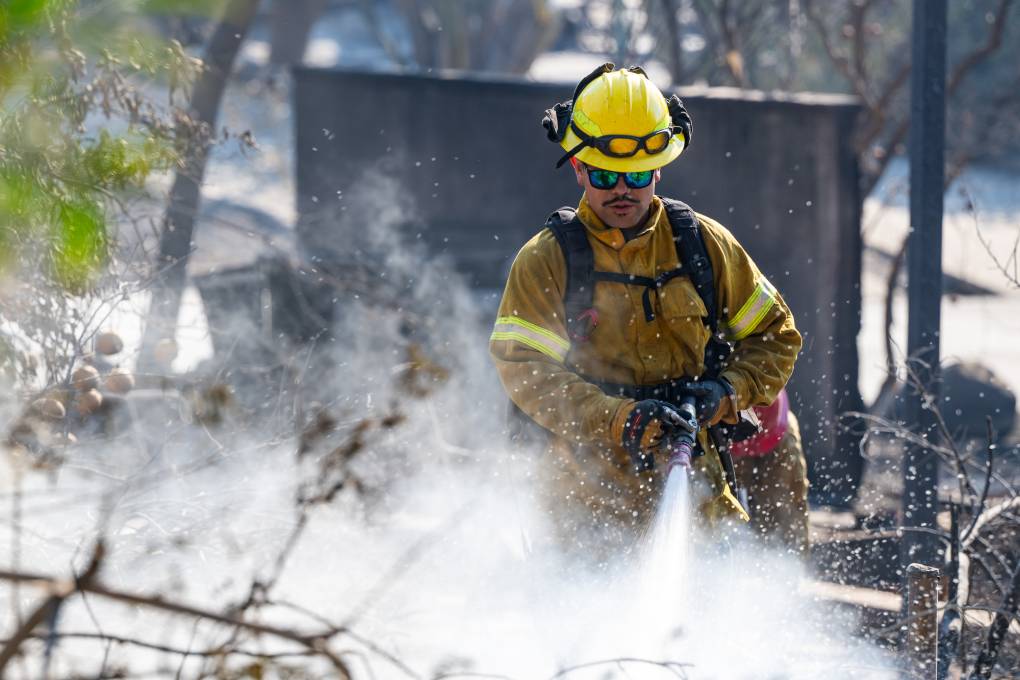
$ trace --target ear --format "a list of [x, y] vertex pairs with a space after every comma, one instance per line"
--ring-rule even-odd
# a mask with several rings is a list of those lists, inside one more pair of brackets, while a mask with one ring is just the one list
[[654, 171], [653, 179], [655, 183], [658, 183], [661, 179], [661, 169], [657, 167]]
[[575, 158], [571, 158], [570, 162], [574, 170], [577, 183], [581, 188], [586, 188], [585, 179], [585, 173], [581, 162]]

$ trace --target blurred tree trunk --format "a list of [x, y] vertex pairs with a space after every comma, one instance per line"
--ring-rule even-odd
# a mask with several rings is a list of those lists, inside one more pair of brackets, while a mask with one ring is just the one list
[[199, 131], [193, 141], [183, 168], [177, 172], [170, 194], [168, 207], [162, 225], [157, 262], [158, 276], [153, 287], [148, 316], [146, 320], [138, 363], [139, 372], [151, 372], [156, 366], [154, 350], [160, 339], [174, 337], [189, 255], [192, 247], [195, 220], [200, 204], [200, 192], [210, 148], [217, 136], [217, 120], [221, 102], [236, 56], [258, 8], [259, 0], [230, 0], [206, 48], [203, 71], [192, 91], [188, 114]]
[[[489, 71], [525, 74], [537, 56], [553, 43], [560, 27], [559, 16], [546, 0], [492, 0], [470, 3], [459, 0], [394, 0], [394, 6], [405, 22], [411, 35], [413, 48], [412, 63], [422, 70], [433, 68]], [[402, 52], [396, 49], [390, 36], [386, 35], [367, 0], [362, 0], [362, 10], [383, 49], [398, 63], [404, 64], [407, 60]]]
[[451, 69], [464, 70], [470, 67], [470, 52], [469, 47], [470, 39], [468, 18], [460, 0], [438, 0], [433, 3], [433, 9], [438, 17], [441, 30], [441, 38], [439, 42], [439, 58], [438, 65], [440, 69]]
[[684, 80], [683, 63], [683, 49], [681, 29], [677, 14], [677, 5], [676, 0], [661, 0], [662, 7], [664, 12], [666, 28], [669, 36], [670, 58], [670, 68], [673, 87], [677, 86]]
[[396, 0], [396, 6], [407, 21], [412, 37], [412, 42], [414, 50], [414, 59], [419, 68], [426, 69], [436, 66], [436, 42], [435, 31], [437, 27], [438, 18], [432, 8], [420, 0]]
[[510, 15], [507, 19], [508, 25], [519, 25], [532, 26], [532, 29], [523, 31], [512, 40], [507, 52], [510, 56], [504, 70], [514, 73], [522, 74], [527, 72], [537, 57], [550, 48], [558, 35], [561, 27], [558, 14], [550, 8], [549, 4], [542, 0], [510, 4]]
[[273, 0], [270, 19], [271, 45], [270, 63], [279, 66], [288, 66], [302, 63], [312, 27], [325, 8], [326, 0]]

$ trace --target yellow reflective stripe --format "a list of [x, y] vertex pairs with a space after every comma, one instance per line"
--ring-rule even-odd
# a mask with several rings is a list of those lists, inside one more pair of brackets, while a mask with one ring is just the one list
[[590, 135], [595, 137], [602, 136], [602, 131], [600, 127], [580, 109], [574, 108], [571, 113], [571, 119], [581, 130]]
[[568, 340], [520, 317], [512, 316], [510, 317], [500, 317], [496, 319], [496, 325], [498, 330], [500, 326], [514, 326], [522, 328], [537, 334], [550, 341], [564, 350], [570, 349], [570, 344]]
[[774, 288], [767, 280], [763, 278], [752, 294], [737, 313], [727, 324], [730, 334], [730, 340], [737, 341], [747, 337], [758, 325], [775, 304], [776, 298], [776, 292]]
[[498, 340], [511, 340], [519, 342], [553, 358], [561, 362], [565, 359], [565, 355], [549, 348], [540, 342], [533, 339], [523, 334], [514, 332], [493, 332], [489, 339], [493, 341]]
[[498, 317], [490, 340], [511, 340], [516, 341], [543, 353], [559, 361], [563, 361], [570, 346], [569, 342], [556, 334], [519, 317]]

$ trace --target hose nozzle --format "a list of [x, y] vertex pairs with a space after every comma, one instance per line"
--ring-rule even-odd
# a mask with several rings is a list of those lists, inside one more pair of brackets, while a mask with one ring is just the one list
[[691, 460], [694, 455], [693, 449], [698, 428], [694, 397], [686, 397], [679, 406], [679, 412], [687, 421], [688, 429], [667, 443], [668, 454], [667, 463], [667, 471], [677, 466], [691, 469]]
[[674, 467], [680, 466], [688, 469], [691, 467], [692, 451], [691, 445], [686, 442], [675, 442], [669, 446], [669, 455], [667, 463], [667, 470], [671, 470]]

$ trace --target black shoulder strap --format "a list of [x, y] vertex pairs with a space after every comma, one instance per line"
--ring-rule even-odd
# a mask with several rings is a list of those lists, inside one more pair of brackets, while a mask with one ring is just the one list
[[[707, 376], [716, 375], [729, 353], [729, 346], [718, 337], [718, 311], [713, 268], [703, 240], [699, 223], [692, 209], [680, 201], [662, 198], [673, 233], [680, 269], [667, 273], [662, 281], [629, 276], [623, 282], [647, 287], [645, 296], [646, 316], [651, 321], [649, 293], [652, 288], [677, 274], [684, 274], [688, 276], [706, 307], [705, 323], [713, 336], [706, 347], [705, 362]], [[545, 226], [553, 233], [564, 255], [567, 273], [564, 300], [567, 330], [572, 339], [585, 338], [590, 331], [592, 319], [585, 317], [591, 313], [594, 295], [594, 283], [596, 279], [614, 280], [613, 275], [595, 272], [593, 252], [584, 226], [572, 208], [564, 207], [550, 214]]]
[[713, 267], [706, 250], [699, 223], [692, 209], [684, 203], [673, 199], [661, 198], [673, 232], [679, 262], [684, 273], [688, 276], [702, 300], [707, 310], [706, 324], [715, 335], [718, 329], [718, 315]]
[[698, 220], [692, 209], [682, 202], [672, 199], [662, 198], [672, 230], [681, 269], [687, 274], [706, 307], [706, 315], [705, 322], [711, 332], [711, 337], [705, 348], [705, 377], [715, 377], [721, 370], [731, 350], [730, 345], [721, 339], [718, 327], [719, 322], [716, 290], [712, 263], [708, 255]]
[[569, 207], [563, 207], [551, 214], [547, 220], [546, 225], [557, 239], [565, 259], [567, 276], [564, 297], [564, 304], [566, 316], [566, 327], [572, 338], [585, 336], [587, 332], [587, 322], [582, 316], [592, 307], [593, 297], [594, 256], [583, 223], [577, 218], [575, 210]]

